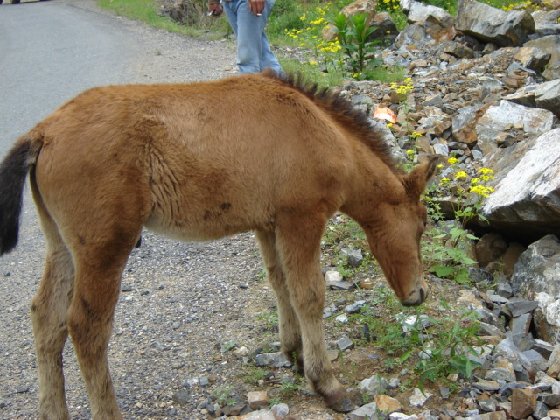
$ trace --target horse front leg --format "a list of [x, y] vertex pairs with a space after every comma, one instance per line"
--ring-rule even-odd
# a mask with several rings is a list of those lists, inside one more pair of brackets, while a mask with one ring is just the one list
[[295, 311], [291, 303], [290, 296], [281, 262], [277, 254], [276, 245], [276, 238], [273, 232], [256, 231], [256, 235], [260, 246], [263, 261], [267, 269], [269, 281], [275, 292], [278, 310], [279, 324], [279, 333], [282, 351], [289, 359], [295, 354], [297, 362], [297, 369], [302, 375], [304, 372], [304, 366], [303, 347], [299, 322]]
[[323, 322], [323, 313], [325, 302], [325, 281], [320, 269], [320, 241], [326, 220], [319, 216], [300, 215], [298, 218], [291, 214], [285, 217], [278, 217], [277, 222], [276, 242], [278, 251], [285, 273], [291, 304], [299, 321], [302, 337], [305, 375], [315, 390], [323, 396], [328, 407], [340, 412], [349, 412], [356, 407], [354, 400], [356, 396], [348, 394], [333, 374], [332, 366], [327, 355]]

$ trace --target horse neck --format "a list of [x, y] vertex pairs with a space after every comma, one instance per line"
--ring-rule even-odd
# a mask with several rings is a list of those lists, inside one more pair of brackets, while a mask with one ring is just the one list
[[379, 157], [362, 143], [356, 143], [354, 149], [354, 158], [353, 173], [350, 177], [345, 202], [340, 210], [362, 225], [366, 224], [370, 224], [378, 213], [377, 209], [381, 203], [393, 203], [398, 202], [403, 195], [404, 191], [400, 176]]

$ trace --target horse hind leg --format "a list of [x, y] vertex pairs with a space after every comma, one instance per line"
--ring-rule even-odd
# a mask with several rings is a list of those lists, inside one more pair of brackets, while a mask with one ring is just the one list
[[358, 400], [358, 395], [349, 395], [335, 377], [326, 350], [323, 322], [323, 312], [325, 301], [325, 283], [319, 266], [320, 250], [320, 240], [326, 221], [320, 216], [304, 214], [298, 215], [291, 214], [277, 216], [277, 246], [282, 262], [290, 295], [290, 300], [299, 321], [302, 336], [305, 368], [305, 375], [316, 391], [324, 397], [327, 406], [339, 412], [347, 412], [354, 409]]
[[304, 370], [303, 347], [299, 322], [295, 311], [291, 303], [290, 296], [281, 262], [277, 254], [276, 245], [276, 238], [274, 233], [261, 231], [257, 231], [256, 235], [260, 245], [262, 257], [268, 272], [269, 281], [275, 291], [278, 308], [279, 322], [279, 333], [283, 353], [288, 357], [296, 355], [298, 371], [303, 374]]
[[47, 212], [37, 192], [36, 185], [31, 181], [33, 195], [37, 205], [39, 217], [47, 242], [47, 253], [43, 275], [37, 292], [32, 301], [31, 310], [31, 316], [37, 357], [39, 384], [39, 419], [69, 419], [66, 403], [62, 358], [63, 349], [68, 336], [66, 317], [67, 311], [72, 294], [72, 289], [74, 273], [72, 258], [59, 233], [56, 225]]
[[76, 273], [73, 297], [68, 313], [68, 324], [70, 333], [90, 400], [93, 419], [122, 419], [117, 403], [108, 365], [108, 344], [112, 330], [116, 303], [118, 299], [122, 274], [129, 254], [136, 242], [138, 235], [137, 231], [128, 235], [116, 232], [112, 240], [98, 244], [81, 245], [80, 251], [75, 252]]

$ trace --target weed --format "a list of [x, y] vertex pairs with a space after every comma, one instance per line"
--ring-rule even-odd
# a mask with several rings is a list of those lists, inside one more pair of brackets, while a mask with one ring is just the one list
[[276, 310], [273, 310], [269, 311], [264, 311], [258, 314], [256, 318], [260, 321], [264, 322], [264, 327], [268, 330], [276, 331], [278, 327], [278, 315]]
[[215, 400], [221, 407], [234, 405], [236, 403], [235, 394], [233, 388], [233, 386], [229, 385], [221, 385], [216, 388], [212, 391], [212, 395]]
[[268, 376], [268, 371], [262, 368], [258, 367], [247, 367], [246, 371], [243, 376], [243, 380], [247, 383], [253, 385], [258, 385], [260, 381], [264, 380]]

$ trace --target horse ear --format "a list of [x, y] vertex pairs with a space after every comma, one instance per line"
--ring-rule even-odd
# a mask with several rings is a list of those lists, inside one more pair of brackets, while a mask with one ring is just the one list
[[408, 196], [414, 201], [418, 201], [428, 182], [434, 175], [436, 171], [439, 159], [439, 156], [431, 156], [425, 161], [417, 166], [404, 178], [403, 182]]

